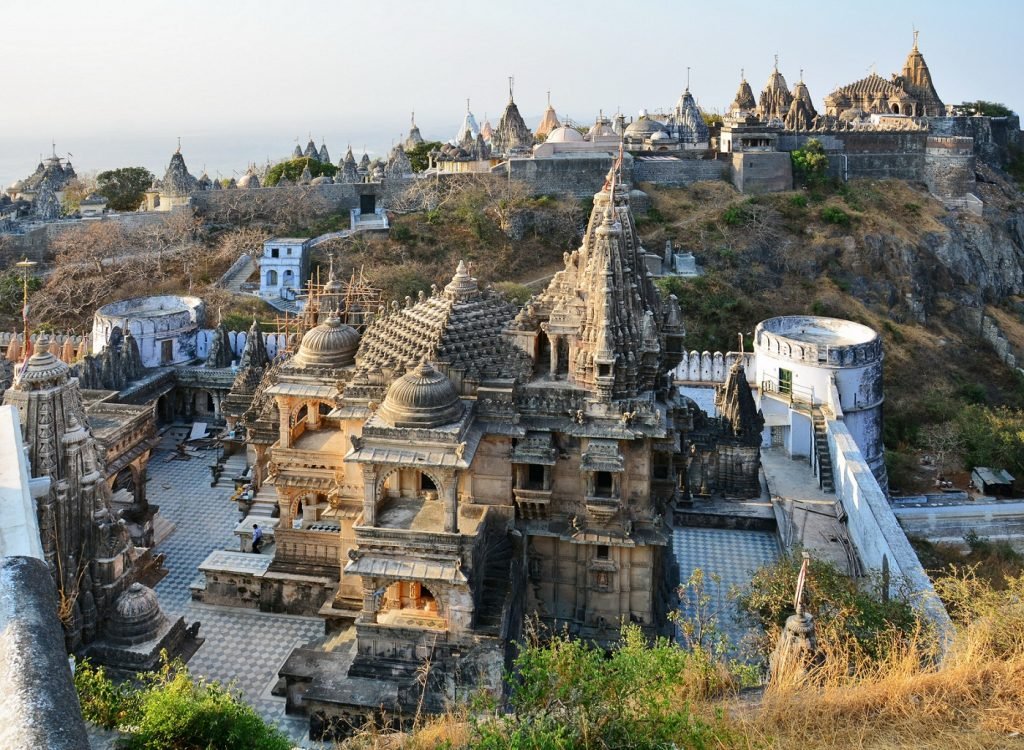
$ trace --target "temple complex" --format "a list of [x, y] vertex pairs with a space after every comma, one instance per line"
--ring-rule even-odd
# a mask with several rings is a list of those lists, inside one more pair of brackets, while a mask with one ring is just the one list
[[[129, 524], [134, 524], [138, 540], [152, 542], [152, 512], [135, 483], [135, 477], [144, 482], [144, 466], [151, 446], [146, 412], [136, 414], [138, 426], [118, 429], [116, 423], [100, 431], [110, 438], [119, 433], [124, 443], [103, 443], [93, 435], [77, 379], [71, 376], [70, 368], [38, 341], [34, 352], [21, 363], [13, 384], [4, 394], [4, 404], [16, 407], [28, 452], [31, 477], [49, 479], [47, 492], [36, 499], [43, 558], [53, 577], [58, 592], [59, 611], [68, 651], [88, 653], [110, 666], [127, 670], [152, 669], [158, 662], [161, 649], [179, 653], [187, 636], [183, 618], [171, 621], [162, 614], [153, 591], [142, 584], [141, 579], [159, 577], [160, 559], [153, 557], [148, 547], [136, 546]], [[108, 483], [112, 470], [115, 486], [124, 467], [133, 478], [131, 498], [126, 498], [125, 514], [116, 513]]]
[[930, 72], [922, 54], [918, 48], [916, 31], [913, 45], [900, 74], [893, 74], [889, 81], [872, 72], [865, 78], [837, 89], [825, 98], [826, 113], [839, 118], [849, 111], [859, 114], [870, 113], [876, 114], [889, 113], [923, 117], [940, 117], [946, 114], [945, 106], [937, 94]]

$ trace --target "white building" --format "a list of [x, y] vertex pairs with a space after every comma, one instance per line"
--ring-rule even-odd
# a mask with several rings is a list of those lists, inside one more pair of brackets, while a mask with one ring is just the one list
[[754, 371], [757, 385], [756, 398], [765, 418], [766, 443], [784, 446], [791, 456], [812, 456], [814, 448], [814, 419], [824, 406], [832, 417], [843, 421], [879, 483], [886, 487], [882, 433], [883, 384], [882, 379], [883, 344], [876, 332], [864, 325], [840, 319], [812, 316], [783, 316], [762, 321], [755, 330], [754, 353]]
[[108, 304], [98, 309], [95, 313], [91, 340], [92, 354], [100, 354], [106, 346], [115, 326], [124, 334], [130, 331], [138, 347], [143, 366], [147, 368], [183, 364], [197, 358], [197, 336], [205, 321], [205, 303], [198, 297], [163, 295], [134, 298]]
[[280, 297], [292, 300], [301, 290], [306, 282], [309, 265], [309, 248], [310, 238], [288, 238], [283, 237], [269, 239], [264, 243], [262, 256], [260, 260], [260, 282], [259, 297]]

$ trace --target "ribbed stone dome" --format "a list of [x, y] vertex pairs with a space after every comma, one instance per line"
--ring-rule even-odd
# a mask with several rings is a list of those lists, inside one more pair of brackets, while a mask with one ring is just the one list
[[354, 328], [343, 324], [336, 315], [332, 315], [323, 323], [309, 330], [303, 337], [293, 361], [297, 366], [335, 369], [353, 365], [359, 342], [359, 335]]
[[392, 384], [377, 414], [393, 427], [416, 428], [434, 428], [456, 421], [463, 415], [464, 406], [451, 380], [425, 360]]
[[643, 115], [626, 127], [625, 136], [630, 137], [648, 137], [654, 134], [665, 130], [664, 126], [658, 121], [653, 119], [646, 115]]
[[157, 637], [166, 619], [161, 611], [157, 597], [153, 590], [139, 583], [133, 583], [118, 598], [107, 625], [107, 634], [110, 640], [120, 645], [131, 646], [151, 640]]
[[34, 345], [34, 352], [27, 362], [24, 369], [18, 379], [20, 389], [39, 389], [55, 386], [67, 381], [71, 369], [56, 356], [48, 350], [48, 342], [41, 335]]

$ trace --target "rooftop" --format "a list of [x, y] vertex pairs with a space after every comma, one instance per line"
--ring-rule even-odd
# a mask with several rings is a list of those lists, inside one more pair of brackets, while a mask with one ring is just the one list
[[840, 319], [814, 316], [782, 316], [765, 320], [758, 326], [763, 330], [793, 340], [807, 343], [832, 347], [851, 346], [867, 343], [877, 339], [877, 333], [869, 327], [850, 321]]

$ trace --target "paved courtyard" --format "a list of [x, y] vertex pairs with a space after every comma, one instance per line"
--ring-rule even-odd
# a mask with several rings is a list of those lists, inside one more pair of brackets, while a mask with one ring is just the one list
[[238, 521], [237, 507], [229, 501], [230, 488], [210, 488], [212, 451], [204, 451], [201, 456], [185, 460], [168, 460], [174, 453], [176, 439], [169, 432], [149, 463], [147, 492], [150, 502], [160, 506], [160, 514], [176, 525], [175, 530], [157, 546], [156, 550], [165, 554], [169, 574], [155, 588], [167, 615], [184, 615], [187, 622], [201, 621], [200, 636], [207, 639], [189, 662], [190, 672], [225, 684], [233, 683], [245, 700], [256, 708], [266, 720], [276, 723], [303, 747], [328, 747], [307, 740], [307, 721], [303, 718], [285, 717], [285, 700], [269, 694], [277, 680], [277, 674], [292, 648], [323, 636], [323, 622], [318, 618], [268, 614], [250, 610], [208, 605], [191, 601], [189, 585], [199, 577], [198, 566], [213, 549], [238, 549], [238, 541], [232, 532]]
[[[679, 567], [680, 581], [685, 584], [695, 569], [701, 569], [705, 575], [705, 593], [710, 596], [710, 608], [717, 614], [719, 630], [729, 639], [731, 644], [739, 644], [749, 631], [749, 626], [739, 618], [734, 601], [729, 596], [730, 590], [747, 584], [756, 569], [775, 560], [780, 553], [775, 534], [771, 532], [689, 527], [678, 527], [673, 530], [673, 551]], [[684, 617], [693, 617], [695, 613], [694, 601], [683, 596], [681, 607]], [[712, 576], [718, 576], [718, 582], [712, 581]]]

